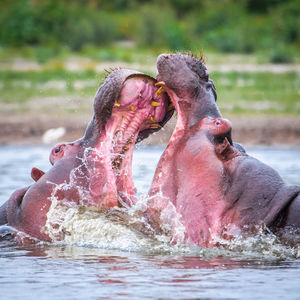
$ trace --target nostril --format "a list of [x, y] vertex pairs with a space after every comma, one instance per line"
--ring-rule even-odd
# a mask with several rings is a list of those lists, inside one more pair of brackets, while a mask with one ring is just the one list
[[217, 120], [215, 124], [218, 126], [221, 125], [221, 124], [220, 120]]

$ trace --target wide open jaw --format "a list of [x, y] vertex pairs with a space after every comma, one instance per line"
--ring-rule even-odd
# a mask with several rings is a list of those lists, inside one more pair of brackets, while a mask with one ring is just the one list
[[[103, 130], [101, 130], [101, 135], [94, 146], [102, 154], [103, 162], [108, 173], [108, 180], [115, 183], [118, 194], [119, 201], [126, 205], [131, 205], [136, 199], [134, 195], [136, 191], [134, 185], [132, 178], [132, 156], [135, 143], [145, 138], [151, 133], [159, 130], [169, 119], [172, 116], [174, 109], [170, 107], [170, 101], [166, 93], [162, 93], [156, 85], [156, 80], [147, 75], [136, 73], [132, 73], [125, 78], [123, 82], [119, 93], [116, 98], [112, 99], [109, 107], [110, 115], [106, 122]], [[121, 69], [113, 71], [113, 73], [125, 71]], [[119, 74], [110, 74], [110, 76], [115, 76]], [[95, 107], [95, 115], [98, 113]]]
[[[145, 138], [151, 133], [159, 130], [168, 120], [172, 115], [174, 110], [170, 105], [169, 97], [157, 87], [155, 79], [147, 75], [124, 69], [113, 70], [99, 89], [96, 95], [94, 105], [94, 116], [88, 126], [85, 136], [81, 139], [71, 143], [66, 143], [55, 146], [50, 153], [50, 162], [54, 164], [62, 159], [70, 156], [79, 155], [85, 164], [90, 177], [88, 188], [93, 199], [91, 204], [103, 209], [113, 207], [121, 203], [128, 205], [136, 201], [134, 184], [132, 178], [132, 156], [135, 143]], [[80, 150], [83, 146], [86, 150], [84, 155]]]
[[[210, 134], [210, 128], [213, 127], [219, 137], [218, 127], [222, 123], [217, 121], [221, 116], [216, 105], [216, 93], [212, 82], [208, 77], [208, 73], [203, 63], [192, 56], [179, 54], [164, 54], [159, 56], [157, 62], [158, 76], [157, 74], [158, 85], [167, 93], [175, 108], [177, 113], [177, 120], [175, 128], [168, 144], [158, 163], [152, 183], [148, 194], [149, 198], [147, 215], [149, 222], [156, 231], [163, 230], [161, 224], [168, 224], [175, 239], [178, 224], [172, 210], [174, 206], [182, 221], [192, 206], [190, 206], [191, 201], [189, 193], [193, 193], [194, 186], [192, 185], [199, 176], [197, 166], [197, 155], [204, 144], [211, 148], [210, 141], [205, 134]], [[209, 125], [200, 123], [204, 119], [211, 122], [215, 121], [214, 126], [211, 126], [204, 130], [204, 126]], [[203, 125], [200, 135], [202, 140], [195, 136], [199, 124]], [[189, 216], [186, 218], [189, 223]], [[193, 169], [197, 170], [192, 173]]]

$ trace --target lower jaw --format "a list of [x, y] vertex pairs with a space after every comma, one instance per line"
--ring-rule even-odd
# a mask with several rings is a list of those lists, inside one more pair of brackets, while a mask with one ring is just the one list
[[[121, 206], [132, 206], [137, 200], [136, 195], [136, 189], [132, 177], [132, 160], [134, 147], [135, 143], [138, 133], [131, 139], [133, 141], [129, 144], [125, 146], [127, 150], [123, 153], [117, 155], [117, 159], [122, 159], [118, 165], [113, 166], [113, 170], [115, 177], [116, 181], [116, 185], [118, 193], [119, 202]], [[114, 164], [115, 160], [113, 163]]]
[[104, 159], [104, 167], [106, 171], [106, 177], [110, 180], [111, 188], [111, 195], [116, 194], [118, 201], [118, 205], [122, 207], [125, 206], [132, 206], [136, 202], [137, 198], [135, 197], [136, 191], [132, 177], [132, 160], [134, 147], [139, 131], [137, 131], [131, 135], [128, 140], [119, 143], [115, 140], [119, 130], [119, 126], [107, 126], [102, 137], [95, 146], [95, 147]]

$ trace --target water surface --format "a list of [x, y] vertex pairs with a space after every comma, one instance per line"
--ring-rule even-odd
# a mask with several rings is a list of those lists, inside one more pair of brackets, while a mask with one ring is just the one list
[[[154, 243], [141, 236], [139, 240], [139, 247], [133, 247], [136, 240], [117, 240], [113, 248], [109, 242], [100, 245], [92, 244], [83, 246], [62, 244], [54, 245], [41, 244], [26, 246], [17, 246], [9, 241], [0, 241], [0, 263], [1, 267], [0, 278], [0, 299], [83, 299], [236, 299], [300, 299], [300, 259], [294, 258], [300, 255], [297, 251], [279, 245], [274, 239], [259, 236], [228, 249], [223, 248], [207, 249], [184, 246], [172, 246], [162, 243]], [[32, 183], [29, 172], [33, 166], [38, 167], [45, 171], [51, 167], [47, 160], [51, 149], [44, 146], [0, 146], [0, 204], [7, 200], [14, 190]], [[300, 185], [300, 148], [247, 147], [249, 153], [275, 168], [287, 182]], [[133, 170], [135, 182], [140, 194], [147, 193], [156, 165], [163, 148], [139, 148], [135, 153]]]

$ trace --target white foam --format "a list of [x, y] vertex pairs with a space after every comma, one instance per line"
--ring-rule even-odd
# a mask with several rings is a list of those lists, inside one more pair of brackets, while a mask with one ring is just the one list
[[[160, 235], [153, 229], [145, 217], [148, 206], [152, 207], [154, 197], [141, 196], [133, 206], [129, 207], [124, 203], [124, 208], [115, 208], [107, 211], [101, 211], [94, 207], [90, 207], [85, 203], [89, 203], [89, 191], [75, 185], [79, 177], [87, 176], [83, 170], [87, 166], [86, 161], [92, 151], [98, 151], [95, 160], [102, 159], [102, 154], [96, 149], [87, 149], [82, 159], [82, 164], [70, 172], [70, 183], [63, 183], [54, 187], [51, 197], [51, 205], [47, 215], [47, 220], [44, 230], [54, 243], [106, 249], [115, 249], [125, 251], [160, 253], [178, 253], [188, 255], [198, 255], [208, 257], [213, 256], [244, 255], [248, 257], [259, 256], [278, 258], [295, 257], [300, 258], [300, 246], [289, 247], [281, 244], [277, 237], [263, 228], [258, 228], [255, 236], [242, 237], [239, 230], [233, 226], [227, 229], [227, 233], [235, 238], [229, 239], [223, 239], [219, 237], [213, 237], [214, 243], [220, 245], [212, 249], [205, 249], [184, 244], [186, 230], [182, 222], [181, 218], [173, 204], [164, 198], [162, 194], [154, 196], [162, 199], [156, 205], [162, 204], [159, 220]], [[70, 189], [70, 188], [78, 190], [82, 203], [78, 205], [69, 201], [62, 201], [57, 199], [57, 191]]]

